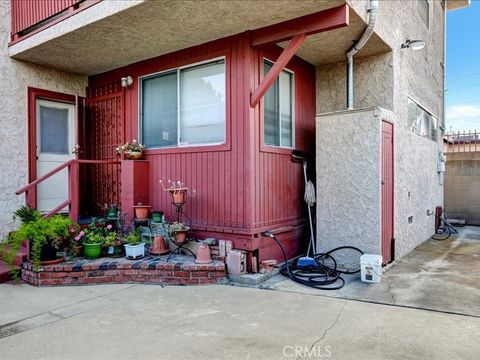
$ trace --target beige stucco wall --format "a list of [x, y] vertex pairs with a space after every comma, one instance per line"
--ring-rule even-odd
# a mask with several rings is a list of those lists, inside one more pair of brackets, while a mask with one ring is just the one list
[[87, 82], [86, 77], [66, 73], [11, 59], [8, 55], [8, 43], [10, 31], [10, 3], [6, 1], [0, 1], [0, 138], [0, 153], [4, 155], [0, 156], [0, 240], [9, 231], [13, 229], [15, 225], [12, 219], [12, 214], [24, 201], [24, 196], [15, 196], [15, 190], [27, 184], [27, 168], [28, 164], [27, 153], [27, 86], [29, 86], [66, 93], [84, 95]]
[[[434, 230], [434, 216], [427, 216], [427, 210], [433, 211], [436, 206], [443, 204], [443, 188], [440, 184], [437, 168], [438, 151], [442, 148], [441, 138], [438, 143], [419, 136], [410, 131], [407, 116], [408, 96], [412, 98], [427, 109], [441, 121], [443, 114], [443, 9], [439, 1], [431, 1], [430, 28], [427, 28], [417, 13], [416, 1], [384, 1], [380, 0], [378, 18], [375, 31], [392, 49], [390, 53], [363, 58], [360, 51], [354, 62], [354, 108], [360, 108], [381, 106], [391, 111], [382, 115], [394, 123], [395, 159], [395, 217], [396, 259], [400, 258], [431, 236]], [[317, 67], [317, 113], [321, 114], [327, 112], [343, 110], [346, 106], [346, 63], [341, 63]], [[421, 39], [426, 41], [426, 49], [419, 51], [400, 48], [406, 39]], [[349, 0], [350, 5], [366, 20], [365, 6], [370, 2], [363, 0]], [[317, 120], [317, 146], [323, 138], [319, 134], [329, 130], [325, 127], [335, 123], [334, 119], [325, 123]], [[352, 221], [349, 216], [340, 216], [334, 220], [340, 224]], [[345, 237], [343, 227], [338, 225], [337, 238]], [[320, 193], [320, 187], [324, 184], [319, 172], [317, 179], [317, 188]], [[345, 137], [345, 147], [357, 147], [357, 140], [350, 144]], [[364, 194], [357, 197], [356, 204], [364, 205]], [[348, 112], [336, 118], [342, 120], [349, 116]], [[376, 159], [376, 155], [371, 152], [363, 155]], [[317, 152], [318, 157], [329, 157], [321, 152]], [[329, 165], [325, 160], [325, 166], [337, 166], [338, 162]], [[413, 224], [407, 221], [413, 215]], [[354, 137], [363, 136], [361, 134], [350, 134]], [[342, 207], [343, 203], [337, 202], [338, 207]], [[350, 126], [347, 120], [344, 126]], [[325, 229], [319, 229], [319, 234]]]

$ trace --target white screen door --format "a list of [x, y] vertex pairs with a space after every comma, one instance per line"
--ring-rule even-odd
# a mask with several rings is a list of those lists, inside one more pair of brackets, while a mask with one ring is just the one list
[[[76, 141], [75, 106], [72, 104], [39, 99], [36, 103], [37, 161], [37, 178], [41, 176], [65, 162], [75, 157], [72, 151]], [[37, 209], [42, 212], [47, 212], [53, 209], [68, 199], [68, 168], [66, 168], [41, 183], [37, 187]], [[62, 212], [68, 212], [67, 206]]]

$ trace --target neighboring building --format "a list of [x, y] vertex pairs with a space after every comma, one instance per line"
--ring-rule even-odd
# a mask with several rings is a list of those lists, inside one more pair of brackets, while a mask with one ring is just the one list
[[[469, 0], [431, 1], [380, 1], [372, 36], [353, 58], [353, 109], [346, 110], [346, 51], [364, 34], [375, 1], [364, 0], [248, 1], [80, 1], [76, 0], [22, 1], [0, 2], [1, 50], [0, 65], [2, 69], [0, 145], [4, 155], [0, 161], [1, 179], [0, 234], [15, 228], [10, 214], [26, 200], [14, 192], [44, 173], [76, 157], [84, 162], [70, 161], [67, 168], [27, 192], [26, 202], [47, 212], [69, 207], [72, 218], [100, 213], [105, 204], [118, 203], [127, 211], [139, 200], [171, 215], [173, 211], [168, 195], [161, 190], [158, 180], [182, 180], [198, 194], [185, 205], [197, 236], [233, 239], [235, 247], [258, 253], [260, 258], [281, 257], [276, 245], [259, 233], [274, 229], [292, 257], [304, 247], [307, 226], [303, 198], [302, 166], [290, 160], [292, 149], [316, 153], [317, 189], [317, 227], [319, 248], [323, 250], [338, 244], [355, 245], [370, 253], [383, 253], [386, 263], [405, 254], [433, 234], [434, 218], [426, 213], [444, 202], [436, 164], [442, 147], [444, 32], [445, 3], [449, 9], [467, 6]], [[117, 161], [116, 146], [136, 138], [147, 145], [144, 162]], [[419, 51], [401, 47], [408, 40], [424, 40], [426, 49]], [[80, 144], [80, 153], [72, 155], [70, 149]], [[393, 253], [390, 241], [395, 237]]]
[[466, 224], [473, 225], [480, 225], [480, 134], [475, 131], [464, 132], [451, 132], [445, 135], [444, 139], [446, 159], [446, 166], [444, 192], [445, 211], [448, 218], [452, 219], [465, 220]]

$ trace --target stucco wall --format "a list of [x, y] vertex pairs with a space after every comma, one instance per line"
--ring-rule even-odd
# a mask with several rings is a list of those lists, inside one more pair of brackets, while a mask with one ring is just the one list
[[0, 1], [0, 79], [1, 83], [0, 90], [0, 153], [4, 155], [0, 156], [0, 240], [9, 231], [15, 228], [15, 224], [12, 219], [12, 214], [20, 205], [24, 204], [24, 196], [16, 196], [15, 191], [27, 183], [27, 170], [28, 165], [27, 152], [27, 86], [72, 94], [84, 95], [87, 82], [86, 77], [62, 72], [11, 59], [8, 55], [8, 45], [10, 29], [10, 3], [6, 1]]
[[[427, 109], [441, 121], [443, 114], [443, 9], [439, 1], [431, 1], [431, 19], [429, 29], [418, 15], [416, 1], [379, 1], [379, 12], [375, 31], [393, 50], [389, 53], [362, 59], [360, 50], [354, 62], [354, 85], [355, 93], [354, 108], [381, 106], [391, 111], [382, 111], [382, 116], [394, 123], [395, 179], [395, 214], [394, 235], [396, 239], [395, 258], [400, 258], [430, 237], [434, 230], [434, 216], [427, 216], [427, 210], [433, 211], [436, 206], [443, 204], [443, 188], [440, 184], [437, 169], [438, 152], [442, 147], [441, 138], [438, 143], [419, 136], [410, 131], [407, 116], [408, 96], [412, 98]], [[346, 106], [346, 64], [341, 63], [317, 67], [317, 113], [321, 114], [327, 112], [344, 110]], [[325, 145], [320, 145], [324, 138], [323, 133], [332, 131], [327, 128], [334, 126], [335, 130], [345, 132], [348, 127], [357, 125], [342, 119], [350, 116], [348, 112], [341, 115], [328, 115], [328, 121], [317, 121], [317, 156], [322, 158]], [[337, 237], [350, 236], [353, 231], [344, 225], [351, 221], [351, 215], [344, 211], [334, 219]], [[401, 49], [401, 44], [408, 39], [425, 39], [426, 45], [424, 50]], [[366, 20], [365, 6], [370, 2], [365, 0], [348, 0], [349, 4]], [[357, 205], [365, 206], [365, 194], [360, 193], [356, 200]], [[320, 160], [324, 166], [336, 166], [340, 159], [336, 163]], [[318, 169], [318, 192], [321, 193], [321, 173]], [[336, 121], [342, 121], [346, 128], [337, 128]], [[345, 141], [344, 147], [358, 146], [357, 141], [350, 145]], [[370, 153], [370, 157], [377, 160], [377, 155]], [[408, 218], [413, 216], [413, 222], [409, 223]], [[344, 204], [338, 203], [336, 207], [344, 207]], [[375, 196], [371, 202], [377, 202]]]
[[[324, 252], [336, 247], [344, 245], [353, 245], [368, 253], [380, 253], [380, 211], [381, 201], [380, 168], [380, 132], [381, 120], [378, 109], [365, 110], [339, 112], [318, 116], [316, 120], [317, 136], [316, 166], [317, 174], [317, 252]], [[338, 259], [336, 253], [336, 258], [343, 264], [353, 259]]]

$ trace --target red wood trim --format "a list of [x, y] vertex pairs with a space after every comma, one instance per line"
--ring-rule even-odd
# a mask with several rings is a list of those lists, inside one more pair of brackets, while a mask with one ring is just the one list
[[[42, 217], [46, 218], [50, 217], [55, 214], [59, 211], [67, 206], [68, 206], [72, 203], [70, 199], [68, 199], [53, 209], [51, 210], [45, 215]], [[73, 221], [76, 222], [76, 219]]]
[[48, 178], [74, 163], [76, 161], [72, 159], [62, 164], [35, 180], [31, 182], [27, 185], [23, 187], [16, 191], [16, 195], [20, 195], [21, 194], [42, 182]]
[[309, 35], [334, 29], [349, 25], [349, 6], [346, 4], [341, 6], [290, 20], [254, 30], [251, 34], [251, 45], [254, 47], [272, 44], [287, 40], [301, 34]]
[[[48, 90], [31, 87], [27, 87], [27, 96], [28, 100], [27, 109], [28, 117], [27, 121], [28, 125], [28, 182], [30, 183], [36, 179], [36, 135], [36, 103], [37, 99], [44, 99], [75, 104], [75, 95], [66, 94]], [[36, 189], [34, 188], [27, 192], [26, 201], [27, 205], [36, 208]]]
[[[77, 222], [78, 221], [80, 206], [80, 197], [79, 190], [80, 192], [79, 175], [79, 161], [74, 161], [69, 168], [68, 181], [69, 179], [69, 198], [70, 202], [69, 211], [69, 215], [73, 222]], [[56, 208], [57, 209], [51, 210], [56, 212], [61, 210]]]
[[121, 161], [119, 160], [92, 160], [82, 159], [78, 159], [74, 162], [81, 164], [121, 164]]
[[255, 107], [260, 101], [263, 96], [268, 90], [278, 77], [281, 72], [295, 54], [298, 48], [302, 45], [306, 38], [306, 34], [301, 34], [295, 36], [290, 42], [288, 46], [282, 53], [269, 71], [265, 76], [262, 81], [258, 86], [253, 93], [251, 97], [251, 107]]
[[[85, 0], [79, 8], [78, 3], [71, 6], [72, 11], [70, 11], [63, 16], [49, 22], [46, 22], [46, 24], [22, 36], [17, 33], [11, 35], [11, 40], [7, 46], [11, 46], [21, 41], [42, 31], [70, 17], [102, 1], [103, 0]], [[33, 26], [37, 24], [31, 25]]]

